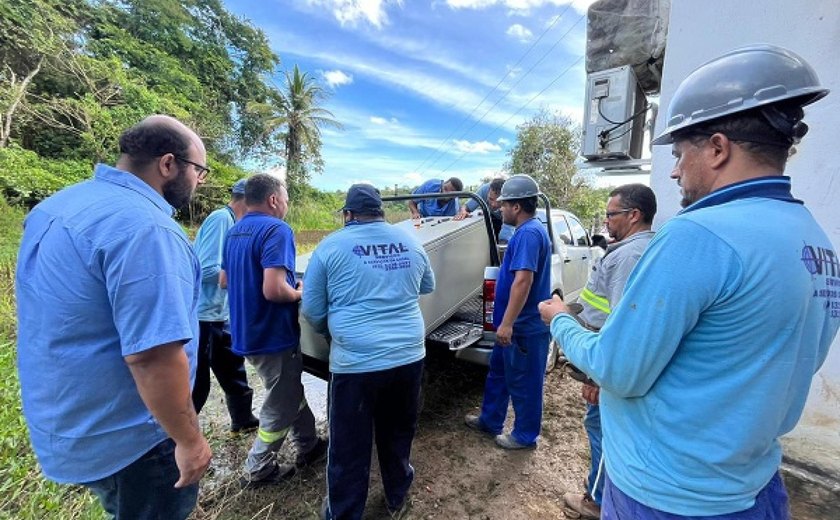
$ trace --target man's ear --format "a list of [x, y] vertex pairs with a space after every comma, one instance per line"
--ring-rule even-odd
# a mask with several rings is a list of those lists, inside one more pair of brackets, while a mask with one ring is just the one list
[[720, 169], [731, 158], [733, 142], [725, 135], [719, 132], [711, 135], [707, 142], [707, 158], [709, 167], [713, 169]]
[[176, 158], [173, 153], [167, 153], [158, 158], [157, 165], [158, 173], [165, 179], [170, 179], [176, 177], [179, 170]]

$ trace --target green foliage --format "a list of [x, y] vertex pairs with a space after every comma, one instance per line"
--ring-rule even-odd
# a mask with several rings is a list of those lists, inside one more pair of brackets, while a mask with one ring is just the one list
[[570, 118], [559, 113], [553, 113], [542, 108], [533, 118], [518, 127], [517, 142], [509, 154], [511, 158], [505, 168], [511, 173], [523, 173], [533, 176], [538, 183], [542, 192], [546, 194], [553, 205], [559, 207], [567, 207], [577, 191], [587, 184], [576, 176], [577, 170], [575, 163], [580, 139], [580, 129]]
[[[246, 110], [247, 104], [280, 95], [266, 79], [280, 62], [262, 31], [225, 10], [221, 0], [4, 0], [0, 1], [0, 150], [15, 142], [19, 147], [36, 153], [40, 158], [12, 153], [4, 162], [18, 170], [2, 172], [3, 188], [13, 196], [35, 199], [65, 186], [64, 177], [79, 179], [77, 164], [68, 161], [112, 163], [116, 158], [119, 133], [144, 117], [156, 113], [170, 114], [184, 121], [201, 135], [219, 170], [251, 150], [259, 140], [264, 151], [276, 155], [283, 143], [262, 138], [263, 129]], [[212, 196], [207, 204], [215, 204], [220, 197]]]
[[321, 230], [328, 231], [337, 229], [341, 226], [343, 221], [339, 211], [344, 202], [344, 196], [340, 194], [322, 192], [305, 185], [299, 185], [290, 190], [290, 202], [288, 215], [285, 219], [296, 232]]
[[580, 128], [567, 116], [542, 109], [532, 118], [518, 128], [517, 142], [509, 154], [511, 159], [505, 168], [511, 173], [525, 173], [533, 176], [540, 186], [542, 192], [546, 194], [553, 206], [569, 210], [576, 214], [590, 230], [596, 230], [600, 228], [609, 190], [593, 188], [591, 180], [579, 174], [575, 163], [578, 153], [580, 138]]
[[297, 186], [307, 185], [312, 172], [320, 173], [323, 169], [323, 161], [320, 153], [321, 145], [321, 128], [326, 126], [339, 129], [343, 128], [330, 111], [318, 106], [328, 95], [307, 72], [301, 72], [297, 64], [292, 71], [284, 72], [285, 82], [281, 90], [273, 93], [263, 102], [253, 102], [248, 105], [248, 113], [256, 118], [262, 128], [262, 134], [268, 142], [279, 133], [282, 140], [287, 172], [287, 181], [291, 191]]
[[568, 205], [568, 209], [580, 218], [584, 226], [592, 233], [599, 231], [603, 225], [604, 216], [608, 198], [611, 188], [587, 188], [578, 190]]
[[0, 149], [0, 188], [8, 199], [14, 201], [29, 202], [43, 198], [67, 185], [75, 183], [90, 177], [92, 165], [86, 161], [68, 160], [51, 160], [42, 158], [33, 152], [14, 145], [4, 149]]

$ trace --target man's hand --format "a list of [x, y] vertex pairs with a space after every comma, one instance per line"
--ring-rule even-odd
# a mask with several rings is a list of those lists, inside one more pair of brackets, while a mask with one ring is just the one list
[[183, 487], [197, 482], [205, 472], [209, 464], [211, 453], [209, 446], [201, 431], [190, 393], [190, 370], [189, 363], [182, 341], [175, 341], [145, 350], [137, 354], [127, 355], [125, 359], [143, 402], [154, 417], [176, 444], [175, 457], [180, 476], [174, 487]]
[[414, 219], [418, 219], [422, 218], [420, 213], [418, 212], [420, 211], [412, 210], [411, 213], [411, 218]]
[[496, 341], [500, 346], [506, 347], [511, 344], [512, 336], [512, 326], [503, 323], [497, 328], [496, 335]]
[[467, 211], [466, 206], [461, 206], [458, 214], [456, 214], [453, 218], [455, 221], [462, 220], [470, 216], [470, 213]]
[[592, 405], [599, 405], [599, 398], [600, 388], [596, 385], [584, 383], [582, 387], [582, 396], [586, 402]]
[[542, 320], [549, 325], [554, 317], [558, 314], [563, 313], [569, 313], [569, 309], [560, 297], [555, 294], [552, 299], [543, 301], [544, 302], [539, 303], [538, 307]]
[[204, 437], [200, 436], [193, 442], [186, 443], [186, 442], [177, 443], [175, 450], [175, 460], [180, 472], [180, 477], [173, 487], [177, 488], [182, 488], [198, 482], [204, 474], [209, 466], [211, 459], [211, 451], [208, 443]]

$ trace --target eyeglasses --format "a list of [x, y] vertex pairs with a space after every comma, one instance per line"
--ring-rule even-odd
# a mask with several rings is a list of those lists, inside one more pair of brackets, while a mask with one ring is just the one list
[[176, 155], [175, 154], [175, 158], [180, 161], [195, 166], [197, 173], [197, 179], [200, 181], [204, 181], [209, 174], [211, 169], [208, 167], [192, 161], [180, 156]]
[[627, 213], [636, 209], [637, 208], [629, 208], [621, 210], [617, 211], [607, 212], [605, 214], [606, 219], [610, 219], [618, 214]]

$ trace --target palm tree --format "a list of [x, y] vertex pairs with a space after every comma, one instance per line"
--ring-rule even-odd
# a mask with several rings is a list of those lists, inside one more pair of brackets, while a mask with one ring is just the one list
[[248, 105], [248, 110], [259, 117], [266, 137], [281, 131], [289, 185], [304, 183], [309, 179], [309, 166], [320, 172], [322, 164], [320, 153], [321, 143], [321, 128], [326, 126], [338, 129], [344, 129], [330, 111], [317, 105], [327, 97], [327, 93], [316, 82], [310, 74], [302, 72], [296, 64], [292, 72], [284, 72], [285, 80], [284, 88], [272, 90], [266, 102], [262, 103], [253, 102]]

